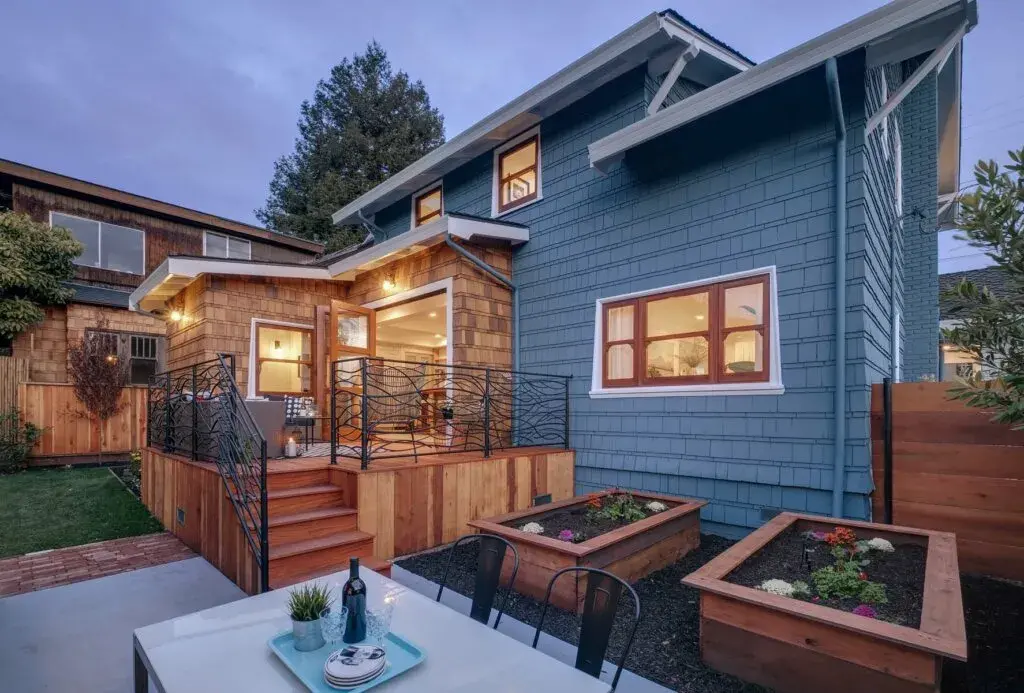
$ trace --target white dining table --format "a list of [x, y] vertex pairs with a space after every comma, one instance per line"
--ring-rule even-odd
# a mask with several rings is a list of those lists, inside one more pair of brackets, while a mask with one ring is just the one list
[[[553, 692], [608, 693], [611, 686], [549, 656], [364, 567], [359, 573], [367, 585], [368, 605], [371, 609], [389, 596], [395, 602], [391, 630], [424, 650], [426, 657], [421, 664], [375, 689], [385, 693], [413, 692], [534, 693]], [[289, 589], [280, 589], [134, 630], [135, 693], [146, 693], [150, 681], [158, 691], [169, 693], [229, 692], [272, 693], [307, 690], [268, 647], [267, 640], [292, 626], [285, 609]], [[349, 577], [346, 570], [316, 580], [338, 589]]]

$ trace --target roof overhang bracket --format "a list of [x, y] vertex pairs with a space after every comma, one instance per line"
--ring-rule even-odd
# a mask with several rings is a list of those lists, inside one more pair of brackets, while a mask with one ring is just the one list
[[674, 63], [666, 75], [662, 83], [649, 104], [647, 111], [648, 116], [652, 115], [658, 111], [668, 96], [671, 89], [678, 80], [686, 65], [700, 53], [701, 47], [697, 42], [693, 42], [689, 46], [682, 50]]
[[889, 98], [868, 120], [866, 126], [866, 136], [870, 134], [909, 94], [928, 74], [944, 65], [946, 60], [963, 38], [969, 29], [969, 21], [963, 21], [900, 86]]

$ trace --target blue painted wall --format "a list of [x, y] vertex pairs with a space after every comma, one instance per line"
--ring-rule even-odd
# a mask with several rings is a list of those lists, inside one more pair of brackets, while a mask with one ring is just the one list
[[[589, 167], [587, 144], [642, 118], [655, 86], [642, 68], [625, 75], [540, 124], [544, 199], [502, 218], [530, 225], [532, 239], [515, 253], [514, 275], [521, 290], [522, 369], [572, 374], [572, 443], [577, 452], [577, 487], [580, 492], [613, 485], [709, 498], [704, 518], [706, 528], [735, 536], [763, 523], [762, 509], [780, 508], [828, 514], [832, 487], [834, 335], [834, 138], [821, 68], [628, 153], [625, 163], [603, 177]], [[770, 265], [777, 267], [784, 395], [590, 399], [596, 299]], [[877, 162], [877, 144], [864, 140], [865, 104], [865, 81], [881, 75], [866, 73], [859, 54], [839, 64], [850, 140], [848, 159], [849, 180], [847, 390], [848, 427], [845, 514], [865, 518], [870, 513], [870, 387], [890, 369], [889, 248], [893, 182], [891, 168]], [[444, 178], [447, 210], [485, 216], [490, 213], [492, 155], [488, 152]], [[377, 214], [376, 221], [391, 235], [408, 230], [410, 207], [407, 199]]]

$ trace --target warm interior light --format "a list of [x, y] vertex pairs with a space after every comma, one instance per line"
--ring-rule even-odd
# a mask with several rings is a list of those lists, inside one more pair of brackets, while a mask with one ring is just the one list
[[443, 337], [443, 335], [436, 333], [434, 335], [435, 338], [442, 339]]
[[292, 444], [296, 442], [295, 441], [294, 437], [289, 437], [288, 439], [288, 443]]
[[273, 351], [273, 358], [284, 358], [284, 353], [281, 344], [280, 340], [274, 340]]
[[694, 316], [696, 320], [704, 320], [705, 316], [702, 314], [698, 314]]
[[437, 312], [436, 314], [433, 310], [426, 314], [433, 318], [436, 318], [437, 316]]
[[173, 310], [170, 315], [171, 321], [177, 322], [181, 320], [183, 316], [181, 312], [177, 310]]

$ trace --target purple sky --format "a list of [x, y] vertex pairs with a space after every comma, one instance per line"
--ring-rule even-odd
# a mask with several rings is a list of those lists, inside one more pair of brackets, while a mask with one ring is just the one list
[[[403, 0], [373, 2], [234, 0], [165, 2], [49, 0], [6, 4], [4, 40], [0, 44], [0, 96], [0, 157], [252, 223], [252, 210], [264, 202], [274, 159], [292, 149], [299, 104], [336, 62], [378, 39], [396, 67], [423, 81], [445, 118], [449, 138], [651, 11], [665, 6], [615, 0], [519, 0], [515, 29], [497, 37], [495, 28], [507, 24], [508, 7], [499, 3], [441, 2], [429, 5]], [[1009, 59], [1024, 33], [1024, 3], [1017, 0], [979, 0], [980, 25], [965, 39], [963, 183], [979, 157], [1004, 159], [1007, 148], [1024, 146], [1024, 62]], [[760, 0], [678, 0], [672, 5], [689, 19], [760, 62], [884, 3], [877, 0], [786, 0], [777, 3]], [[966, 269], [986, 262], [946, 233], [940, 240], [940, 270]]]

